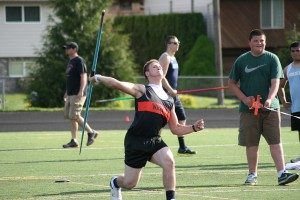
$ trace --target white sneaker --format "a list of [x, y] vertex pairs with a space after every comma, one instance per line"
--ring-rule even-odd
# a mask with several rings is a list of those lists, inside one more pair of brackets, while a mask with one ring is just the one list
[[110, 194], [111, 200], [122, 200], [121, 188], [116, 188], [113, 182], [115, 178], [116, 180], [117, 176], [115, 176], [113, 177], [112, 178], [110, 182], [111, 191]]
[[257, 183], [257, 175], [256, 177], [253, 173], [249, 173], [245, 182], [244, 185], [256, 185]]

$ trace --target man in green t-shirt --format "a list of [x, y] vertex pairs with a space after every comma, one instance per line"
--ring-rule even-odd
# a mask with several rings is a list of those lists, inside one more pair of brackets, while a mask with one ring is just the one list
[[276, 55], [265, 50], [266, 42], [266, 38], [265, 33], [261, 30], [255, 29], [249, 33], [249, 41], [250, 51], [243, 54], [237, 58], [233, 65], [230, 73], [228, 82], [229, 86], [235, 95], [241, 100], [239, 109], [240, 113], [240, 123], [238, 140], [239, 146], [246, 146], [246, 154], [248, 162], [249, 173], [244, 185], [257, 185], [257, 173], [259, 149], [258, 147], [261, 135], [265, 138], [270, 148], [271, 155], [275, 163], [278, 174], [278, 185], [284, 185], [290, 183], [298, 179], [299, 175], [296, 173], [289, 173], [285, 168], [285, 164], [280, 134], [280, 113], [271, 111], [263, 108], [259, 109], [258, 116], [254, 115], [253, 110], [248, 109], [252, 104], [252, 99], [260, 95], [263, 107], [274, 109], [276, 110], [280, 108], [277, 93], [279, 87], [280, 79], [284, 77], [279, 59]]

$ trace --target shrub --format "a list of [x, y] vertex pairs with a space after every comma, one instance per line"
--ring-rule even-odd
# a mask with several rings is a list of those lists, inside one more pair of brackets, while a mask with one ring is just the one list
[[207, 36], [203, 35], [199, 36], [193, 47], [189, 53], [183, 65], [183, 67], [181, 75], [194, 75], [192, 76], [200, 75], [204, 76], [205, 75], [215, 75], [216, 73], [214, 61], [214, 50], [212, 42], [209, 40]]
[[196, 101], [194, 97], [190, 95], [180, 95], [180, 99], [182, 103], [183, 107], [188, 108], [195, 107], [196, 105]]

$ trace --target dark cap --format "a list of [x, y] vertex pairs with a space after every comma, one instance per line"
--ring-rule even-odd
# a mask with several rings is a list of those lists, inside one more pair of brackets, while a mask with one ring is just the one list
[[67, 49], [71, 49], [69, 48], [75, 49], [75, 47], [78, 51], [78, 44], [74, 42], [70, 42], [70, 43], [63, 46], [63, 48]]

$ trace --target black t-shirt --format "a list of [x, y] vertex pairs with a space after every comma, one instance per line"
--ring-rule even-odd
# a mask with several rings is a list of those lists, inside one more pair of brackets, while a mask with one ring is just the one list
[[[70, 60], [68, 64], [67, 63], [66, 74], [66, 85], [67, 95], [69, 96], [73, 95], [77, 95], [80, 89], [81, 79], [81, 74], [83, 73], [87, 73], [86, 65], [84, 60], [82, 57], [78, 56]], [[86, 95], [86, 88], [84, 88], [84, 95]]]

